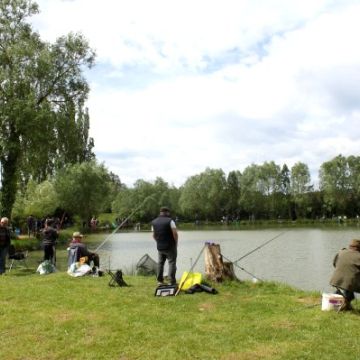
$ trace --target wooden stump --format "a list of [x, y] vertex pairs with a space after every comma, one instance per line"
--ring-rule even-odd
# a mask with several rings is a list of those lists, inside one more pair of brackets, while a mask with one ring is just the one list
[[224, 280], [238, 280], [235, 274], [232, 262], [224, 262], [221, 253], [219, 244], [206, 244], [205, 251], [205, 274], [207, 278], [213, 281], [217, 282], [221, 282]]

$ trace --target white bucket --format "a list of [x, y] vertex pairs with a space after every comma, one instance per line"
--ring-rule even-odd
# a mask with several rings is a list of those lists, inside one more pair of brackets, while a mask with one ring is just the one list
[[326, 311], [333, 310], [338, 311], [343, 303], [344, 303], [344, 298], [343, 296], [339, 294], [335, 294], [323, 293], [322, 296], [322, 306], [321, 310]]

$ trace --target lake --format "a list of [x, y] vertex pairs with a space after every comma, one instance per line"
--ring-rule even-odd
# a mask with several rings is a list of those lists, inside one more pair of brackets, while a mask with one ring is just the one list
[[[179, 279], [184, 271], [188, 271], [194, 263], [206, 242], [212, 242], [220, 245], [222, 254], [228, 260], [235, 261], [254, 250], [256, 250], [235, 264], [235, 272], [239, 279], [245, 280], [256, 278], [263, 280], [271, 280], [288, 284], [304, 290], [317, 290], [323, 292], [330, 292], [334, 290], [328, 283], [333, 270], [332, 261], [338, 250], [347, 246], [352, 238], [360, 238], [360, 229], [356, 227], [349, 227], [339, 226], [339, 228], [283, 228], [252, 230], [211, 230], [179, 231], [178, 264], [177, 278]], [[121, 269], [126, 273], [132, 272], [138, 261], [144, 254], [148, 254], [157, 262], [157, 256], [156, 245], [150, 232], [122, 232], [111, 235], [99, 251], [104, 268]], [[194, 271], [204, 273], [204, 253], [200, 257], [194, 267]]]

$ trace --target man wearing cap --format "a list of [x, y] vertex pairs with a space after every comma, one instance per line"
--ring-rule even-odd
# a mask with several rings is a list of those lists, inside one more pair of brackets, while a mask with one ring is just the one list
[[354, 238], [350, 243], [348, 248], [341, 249], [332, 261], [335, 268], [329, 284], [337, 288], [337, 293], [344, 296], [345, 301], [340, 310], [352, 310], [351, 302], [355, 297], [354, 292], [360, 292], [360, 240]]
[[158, 254], [158, 261], [157, 280], [159, 285], [164, 284], [164, 278], [163, 274], [165, 261], [168, 259], [170, 284], [172, 285], [176, 285], [176, 264], [177, 256], [178, 234], [175, 223], [170, 216], [170, 212], [169, 208], [165, 207], [161, 207], [159, 216], [151, 222], [152, 225], [153, 237], [156, 242], [157, 246]]
[[0, 221], [0, 275], [5, 274], [6, 259], [8, 252], [11, 240], [10, 231], [8, 227], [8, 223], [9, 221], [7, 217], [3, 217]]
[[83, 235], [79, 232], [74, 232], [72, 238], [72, 240], [69, 245], [69, 248], [76, 251], [76, 262], [77, 262], [83, 257], [87, 257], [88, 259], [87, 263], [89, 263], [93, 261], [95, 267], [99, 267], [99, 258], [98, 254], [91, 252], [87, 249], [87, 247], [82, 241]]

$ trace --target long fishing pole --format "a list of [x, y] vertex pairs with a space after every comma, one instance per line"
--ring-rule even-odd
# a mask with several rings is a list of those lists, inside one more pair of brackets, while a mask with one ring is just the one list
[[288, 231], [285, 231], [281, 233], [272, 238], [259, 246], [247, 253], [238, 259], [233, 262], [235, 264], [246, 257], [263, 247], [271, 242], [282, 235]]
[[[234, 265], [249, 275], [253, 277], [252, 278], [260, 281], [264, 281], [263, 280], [251, 273], [242, 267], [235, 263], [233, 263]], [[223, 255], [222, 256], [223, 258], [231, 263], [232, 263], [232, 261]]]
[[130, 219], [150, 198], [154, 196], [154, 194], [145, 198], [143, 202], [130, 213], [130, 215], [123, 220], [105, 239], [104, 240], [95, 250], [95, 252], [99, 250], [110, 238], [115, 232], [116, 232]]
[[206, 246], [206, 243], [205, 243], [198, 256], [195, 261], [192, 265], [185, 278], [179, 285], [179, 286], [175, 294], [176, 297], [180, 291], [182, 287], [185, 283], [190, 274], [194, 268], [200, 257], [204, 250]]

